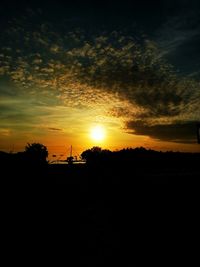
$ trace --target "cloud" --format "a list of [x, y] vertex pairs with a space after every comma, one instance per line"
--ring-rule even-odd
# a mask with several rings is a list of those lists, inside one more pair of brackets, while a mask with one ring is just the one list
[[194, 121], [182, 122], [175, 122], [172, 124], [165, 124], [149, 125], [144, 123], [146, 122], [142, 121], [129, 121], [127, 124], [127, 130], [136, 135], [145, 135], [151, 137], [151, 138], [160, 140], [181, 143], [196, 143], [196, 122]]
[[[192, 76], [192, 72], [193, 73], [200, 70], [200, 66], [199, 62], [200, 56], [199, 48], [200, 42], [200, 29], [199, 18], [200, 14], [199, 7], [199, 2], [194, 3], [194, 1], [187, 1], [185, 6], [181, 1], [179, 4], [180, 8], [178, 10], [175, 14], [171, 14], [163, 25], [159, 29], [156, 33], [156, 41], [161, 49], [160, 56], [167, 58], [182, 74], [188, 75]], [[195, 8], [195, 3], [197, 5]]]
[[54, 131], [61, 131], [63, 130], [59, 128], [55, 128], [52, 127], [48, 128], [49, 130]]
[[12, 132], [10, 129], [0, 128], [0, 136], [10, 136]]

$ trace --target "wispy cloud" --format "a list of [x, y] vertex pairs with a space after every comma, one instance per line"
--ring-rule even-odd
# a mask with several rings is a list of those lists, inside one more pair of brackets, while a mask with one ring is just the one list
[[54, 131], [61, 131], [63, 130], [59, 128], [55, 128], [52, 127], [48, 128], [49, 130]]
[[[199, 21], [200, 14], [198, 1], [187, 1], [186, 5], [181, 1], [179, 4], [180, 8], [176, 14], [170, 16], [166, 21], [159, 29], [156, 34], [156, 40], [161, 50], [160, 52], [160, 56], [165, 57], [169, 60], [179, 69], [180, 73], [184, 73], [184, 75], [195, 76], [195, 72], [199, 73], [200, 69], [199, 58], [200, 60], [200, 53], [199, 49], [200, 41], [200, 26]], [[195, 4], [197, 5], [195, 8]]]

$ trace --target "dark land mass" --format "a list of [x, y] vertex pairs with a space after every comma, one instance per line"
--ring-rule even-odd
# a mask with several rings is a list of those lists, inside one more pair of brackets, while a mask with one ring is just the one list
[[78, 185], [82, 188], [89, 187], [96, 185], [105, 187], [115, 185], [160, 185], [179, 185], [183, 184], [187, 185], [199, 183], [200, 175], [200, 153], [161, 152], [150, 150], [146, 150], [145, 148], [125, 149], [118, 151], [112, 152], [108, 150], [103, 150], [98, 147], [94, 147], [83, 152], [82, 157], [87, 162], [84, 164], [50, 164], [45, 160], [38, 159], [28, 155], [24, 152], [13, 154], [0, 152], [0, 160], [2, 172], [4, 177], [4, 181], [8, 180], [14, 182], [21, 182], [45, 184], [65, 184]]
[[[142, 148], [136, 149], [126, 149], [116, 152], [103, 151], [96, 148], [86, 152], [87, 164], [51, 165], [46, 163], [36, 162], [26, 158], [23, 153], [13, 154], [1, 153], [1, 167], [2, 173], [1, 180], [6, 181], [15, 193], [8, 212], [12, 213], [15, 206], [14, 221], [24, 218], [26, 222], [21, 228], [27, 229], [28, 221], [32, 223], [31, 232], [28, 225], [29, 238], [40, 233], [39, 239], [44, 238], [46, 243], [52, 244], [52, 240], [61, 239], [64, 244], [70, 244], [69, 249], [58, 243], [60, 254], [71, 255], [74, 261], [74, 266], [114, 266], [118, 263], [122, 266], [142, 266], [144, 261], [155, 263], [167, 263], [184, 261], [191, 263], [190, 249], [195, 254], [195, 247], [192, 238], [198, 235], [199, 221], [198, 217], [199, 210], [198, 205], [200, 170], [200, 153], [175, 153], [169, 152], [165, 153], [146, 150]], [[38, 195], [39, 187], [42, 192], [43, 200]], [[32, 199], [32, 205], [30, 205], [30, 194]], [[37, 240], [37, 245], [43, 249]], [[22, 195], [21, 202], [19, 205], [19, 200]]]

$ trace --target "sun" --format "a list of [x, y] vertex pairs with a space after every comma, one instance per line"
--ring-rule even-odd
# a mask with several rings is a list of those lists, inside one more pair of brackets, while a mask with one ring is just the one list
[[91, 129], [90, 135], [91, 137], [94, 141], [103, 141], [105, 138], [105, 130], [102, 126], [99, 125], [94, 127]]

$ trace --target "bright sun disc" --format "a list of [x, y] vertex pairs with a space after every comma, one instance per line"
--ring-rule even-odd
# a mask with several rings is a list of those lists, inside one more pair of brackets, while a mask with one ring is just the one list
[[105, 137], [105, 131], [103, 127], [101, 126], [97, 126], [91, 129], [91, 138], [96, 141], [102, 141]]

